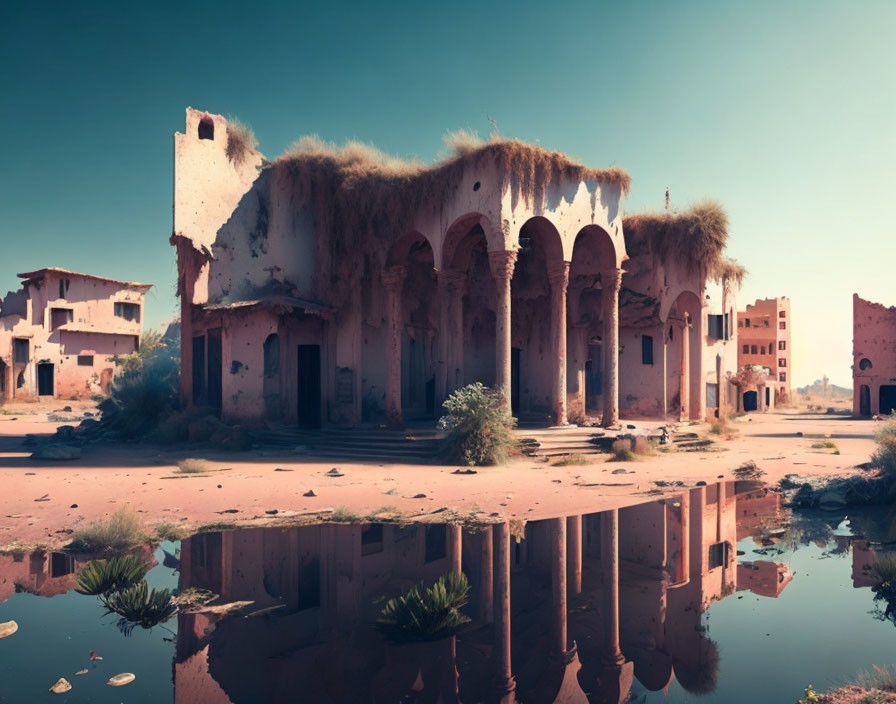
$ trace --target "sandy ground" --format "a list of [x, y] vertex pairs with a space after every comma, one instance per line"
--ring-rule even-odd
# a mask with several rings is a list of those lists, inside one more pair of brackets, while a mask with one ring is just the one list
[[[733, 477], [731, 471], [751, 459], [766, 473], [765, 479], [774, 483], [787, 474], [834, 476], [851, 473], [872, 454], [875, 423], [836, 416], [784, 414], [750, 415], [731, 421], [736, 433], [717, 439], [712, 451], [662, 454], [632, 462], [609, 462], [599, 455], [588, 465], [554, 466], [523, 457], [501, 467], [477, 469], [474, 475], [453, 474], [457, 466], [409, 465], [337, 462], [275, 452], [255, 451], [227, 454], [179, 447], [176, 451], [139, 445], [87, 447], [81, 460], [63, 462], [35, 461], [21, 441], [26, 433], [51, 433], [58, 424], [45, 421], [45, 416], [0, 416], [0, 549], [20, 545], [61, 545], [69, 542], [69, 531], [128, 505], [138, 512], [148, 529], [163, 522], [195, 527], [213, 523], [255, 525], [302, 521], [341, 508], [362, 516], [383, 510], [385, 516], [431, 520], [461, 517], [494, 520], [498, 518], [531, 519], [591, 512], [642, 502], [659, 480], [692, 486], [697, 482]], [[188, 456], [206, 459], [209, 472], [185, 476], [176, 472], [177, 461]], [[814, 439], [796, 435], [829, 436], [841, 451], [811, 449]], [[334, 479], [325, 474], [336, 465], [345, 475]], [[706, 433], [707, 425], [684, 428]], [[311, 489], [317, 496], [304, 496]]]

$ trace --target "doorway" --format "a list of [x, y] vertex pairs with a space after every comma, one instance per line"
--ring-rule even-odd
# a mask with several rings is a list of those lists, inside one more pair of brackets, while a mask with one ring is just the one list
[[765, 408], [767, 409], [771, 407], [771, 391], [770, 387], [766, 387], [765, 390]]
[[38, 396], [54, 396], [54, 365], [51, 363], [37, 363]]
[[743, 393], [743, 410], [746, 412], [756, 411], [758, 408], [758, 395], [757, 391], [753, 390], [751, 391], [747, 391]]
[[890, 415], [896, 408], [896, 386], [892, 385], [881, 385], [879, 392], [879, 415]]
[[860, 385], [860, 416], [871, 416], [871, 406], [870, 387], [867, 385]]
[[297, 374], [298, 396], [297, 419], [299, 427], [318, 428], [321, 424], [321, 395], [320, 362], [320, 345], [299, 345], [297, 355]]
[[520, 411], [520, 382], [521, 360], [521, 348], [511, 348], [511, 411], [514, 416], [518, 418]]
[[220, 413], [222, 406], [222, 335], [221, 328], [207, 330], [207, 355], [208, 359], [207, 380], [208, 404]]

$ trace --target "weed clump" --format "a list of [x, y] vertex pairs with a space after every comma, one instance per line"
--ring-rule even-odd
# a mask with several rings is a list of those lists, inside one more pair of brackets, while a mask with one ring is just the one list
[[563, 455], [551, 461], [551, 466], [565, 466], [584, 465], [589, 464], [589, 460], [582, 454], [573, 453], [571, 454]]
[[502, 463], [517, 448], [517, 441], [512, 432], [516, 422], [512, 415], [503, 395], [477, 382], [455, 391], [444, 403], [445, 414], [439, 419], [439, 428], [447, 433], [442, 447], [446, 460], [472, 465], [493, 465]]
[[751, 460], [733, 470], [733, 473], [736, 479], [741, 480], [757, 480], [765, 475], [765, 470], [760, 469], [754, 461]]
[[632, 441], [628, 438], [619, 438], [611, 445], [612, 453], [612, 457], [607, 461], [631, 461], [635, 459], [635, 456], [632, 450]]
[[209, 470], [209, 466], [204, 460], [192, 458], [188, 458], [178, 462], [178, 472], [182, 474], [195, 474], [204, 473]]
[[242, 164], [258, 146], [258, 142], [251, 128], [240, 120], [233, 118], [228, 118], [227, 127], [227, 140], [226, 153], [227, 157], [234, 165], [238, 166]]
[[139, 521], [135, 513], [125, 507], [106, 518], [96, 520], [74, 533], [73, 539], [69, 546], [70, 551], [83, 553], [96, 554], [122, 552], [130, 548], [143, 543], [146, 538], [141, 529]]

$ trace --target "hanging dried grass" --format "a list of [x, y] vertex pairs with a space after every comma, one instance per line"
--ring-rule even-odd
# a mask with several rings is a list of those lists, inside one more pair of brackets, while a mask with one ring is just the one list
[[229, 160], [237, 166], [241, 165], [250, 154], [257, 149], [258, 143], [253, 131], [250, 127], [238, 119], [232, 118], [228, 118], [227, 127], [227, 139], [226, 154]]

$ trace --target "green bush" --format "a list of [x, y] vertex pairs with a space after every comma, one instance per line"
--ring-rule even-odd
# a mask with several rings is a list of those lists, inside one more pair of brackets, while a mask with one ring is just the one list
[[162, 340], [160, 334], [149, 330], [143, 337], [139, 351], [116, 359], [120, 367], [113, 383], [110, 396], [113, 403], [113, 411], [108, 418], [109, 425], [127, 438], [142, 438], [154, 432], [162, 420], [175, 412], [179, 402], [179, 375], [180, 355], [176, 344], [170, 346]]
[[460, 627], [471, 620], [459, 611], [468, 602], [469, 582], [464, 574], [453, 573], [441, 577], [429, 588], [425, 588], [422, 583], [414, 586], [403, 596], [391, 599], [387, 602], [376, 622], [377, 627], [387, 640], [395, 642], [414, 642], [435, 641], [454, 635]]
[[439, 420], [439, 428], [446, 432], [443, 449], [443, 454], [447, 460], [472, 465], [491, 465], [503, 463], [516, 448], [517, 442], [512, 431], [516, 424], [503, 395], [477, 382], [457, 390], [445, 402], [443, 406], [445, 413]]
[[78, 573], [76, 591], [81, 594], [90, 595], [100, 595], [129, 588], [143, 579], [147, 571], [147, 564], [141, 556], [133, 554], [120, 555], [104, 560], [96, 560], [89, 563]]

